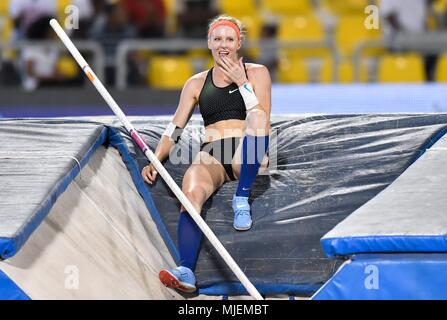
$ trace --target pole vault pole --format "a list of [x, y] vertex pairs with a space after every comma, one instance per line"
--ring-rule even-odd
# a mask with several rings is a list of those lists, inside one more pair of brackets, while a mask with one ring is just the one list
[[97, 77], [55, 18], [50, 20], [50, 24], [56, 33], [72, 55], [87, 76], [124, 126], [134, 140], [149, 160], [155, 167], [169, 187], [177, 197], [181, 203], [187, 210], [193, 219], [236, 276], [244, 286], [252, 297], [258, 300], [263, 300], [261, 295], [245, 275], [228, 252], [215, 235], [172, 178], [168, 172], [149, 148], [139, 134], [128, 120], [118, 105]]

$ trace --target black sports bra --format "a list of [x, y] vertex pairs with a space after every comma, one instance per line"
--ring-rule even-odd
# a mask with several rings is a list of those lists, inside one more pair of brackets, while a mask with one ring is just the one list
[[216, 122], [223, 120], [236, 119], [245, 120], [246, 116], [246, 107], [237, 85], [233, 83], [225, 87], [216, 87], [213, 81], [212, 76], [213, 67], [208, 72], [204, 85], [199, 96], [199, 109], [204, 121], [205, 127]]

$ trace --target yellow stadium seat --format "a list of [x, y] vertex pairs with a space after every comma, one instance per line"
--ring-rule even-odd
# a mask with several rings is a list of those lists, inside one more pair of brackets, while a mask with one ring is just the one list
[[6, 17], [2, 17], [1, 19], [0, 17], [0, 41], [4, 43], [7, 43], [11, 41], [11, 39], [13, 28], [13, 23], [11, 19]]
[[[337, 77], [335, 82], [342, 83], [351, 83], [355, 81], [355, 69], [353, 64], [351, 60], [344, 59], [339, 61], [336, 67]], [[330, 83], [335, 81], [333, 75], [334, 71], [333, 60], [332, 58], [325, 58], [322, 62], [321, 70], [320, 75], [320, 81], [323, 83]], [[368, 71], [365, 64], [361, 62], [360, 71], [360, 82], [367, 82], [368, 78]]]
[[432, 8], [434, 12], [438, 15], [440, 15], [444, 14], [447, 10], [447, 0], [435, 0], [433, 4], [432, 3]]
[[279, 60], [278, 66], [277, 81], [280, 83], [304, 83], [309, 82], [310, 78], [308, 67], [304, 59], [291, 59], [283, 58]]
[[176, 7], [175, 9], [176, 4], [176, 0], [163, 0], [167, 15], [166, 24], [165, 22], [166, 30], [167, 34], [173, 36], [176, 34], [177, 29], [176, 12]]
[[393, 55], [389, 54], [382, 57], [379, 61], [378, 74], [377, 78], [379, 82], [425, 82], [425, 73], [422, 59], [419, 55], [415, 54], [409, 54]]
[[324, 30], [319, 20], [316, 16], [312, 15], [302, 15], [304, 16], [289, 17], [285, 17], [280, 21], [278, 31], [278, 40], [302, 40], [306, 41], [313, 40], [320, 40], [324, 39]]
[[65, 8], [70, 5], [71, 5], [72, 1], [70, 0], [57, 0], [57, 5], [56, 9], [57, 19], [61, 22], [65, 21], [66, 14], [65, 12]]
[[71, 56], [65, 55], [60, 57], [57, 63], [56, 67], [58, 72], [64, 76], [68, 78], [74, 78], [78, 76], [79, 74], [79, 67]]
[[240, 15], [236, 16], [242, 23], [246, 29], [247, 37], [248, 40], [259, 40], [261, 36], [261, 34], [263, 23], [262, 17], [258, 15]]
[[[277, 40], [286, 42], [295, 41], [304, 42], [319, 41], [323, 42], [325, 39], [325, 32], [323, 27], [318, 18], [314, 15], [302, 15], [304, 16], [284, 17], [279, 21]], [[319, 56], [327, 54], [327, 50], [320, 48], [288, 48], [280, 50], [280, 55], [290, 57]]]
[[219, 0], [218, 5], [221, 13], [230, 15], [234, 16], [249, 15], [256, 15], [257, 9], [255, 0], [244, 0], [240, 1], [234, 0]]
[[447, 55], [441, 55], [443, 56], [439, 57], [437, 64], [435, 76], [435, 80], [439, 82], [447, 82]]
[[322, 61], [320, 81], [323, 83], [329, 83], [333, 82], [348, 83], [353, 82], [354, 78], [354, 72], [352, 64], [346, 60], [341, 61], [337, 64], [335, 72], [336, 72], [337, 78], [335, 81], [334, 76], [334, 62], [332, 58], [327, 58]]
[[164, 4], [167, 14], [168, 15], [175, 15], [175, 4], [176, 0], [163, 0]]
[[0, 17], [8, 17], [9, 15], [9, 0], [1, 0], [0, 3]]
[[431, 11], [430, 10], [427, 14], [426, 20], [426, 24], [428, 31], [436, 31], [438, 28], [438, 24], [435, 16], [433, 12]]
[[[259, 41], [261, 37], [262, 28], [263, 26], [263, 22], [261, 17], [257, 15], [252, 15], [250, 16], [246, 15], [241, 16], [237, 16], [245, 27], [246, 28], [247, 38], [248, 41]], [[259, 58], [260, 54], [260, 48], [251, 48], [246, 51], [251, 58], [255, 59]]]
[[333, 14], [337, 15], [350, 14], [364, 14], [364, 9], [370, 4], [370, 0], [320, 0], [320, 6]]
[[312, 4], [310, 0], [261, 0], [261, 9], [274, 14], [283, 15], [288, 15], [307, 14], [311, 13], [313, 10]]
[[[338, 21], [335, 32], [335, 42], [340, 55], [344, 57], [351, 57], [355, 49], [358, 44], [365, 41], [380, 40], [381, 36], [380, 31], [375, 29], [368, 29], [364, 27], [365, 19], [364, 15], [349, 15], [345, 16], [341, 16]], [[382, 53], [383, 49], [379, 48], [375, 49], [364, 49], [361, 54], [370, 56], [374, 55], [376, 56]]]
[[[12, 19], [7, 16], [3, 16], [5, 17], [0, 17], [0, 43], [4, 43], [2, 44], [8, 43], [12, 41], [13, 27], [13, 23]], [[17, 59], [17, 50], [16, 50], [5, 48], [5, 49], [2, 53], [3, 60], [13, 60]]]
[[151, 60], [148, 66], [147, 79], [149, 84], [155, 88], [162, 89], [181, 89], [186, 81], [193, 75], [193, 67], [191, 62], [186, 56], [154, 56]]

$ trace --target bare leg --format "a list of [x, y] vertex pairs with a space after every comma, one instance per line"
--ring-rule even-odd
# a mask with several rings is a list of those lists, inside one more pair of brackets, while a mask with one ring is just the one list
[[[178, 228], [178, 245], [180, 256], [180, 266], [174, 269], [168, 270], [161, 270], [159, 276], [162, 283], [169, 287], [181, 290], [187, 292], [192, 292], [196, 290], [195, 283], [196, 281], [193, 273], [197, 260], [203, 236], [201, 231], [195, 222], [182, 205], [182, 210], [180, 214]], [[188, 199], [197, 211], [201, 212], [202, 207], [205, 202], [225, 181], [225, 172], [223, 166], [207, 153], [199, 152], [198, 157], [188, 169], [185, 174], [182, 185], [183, 191]]]

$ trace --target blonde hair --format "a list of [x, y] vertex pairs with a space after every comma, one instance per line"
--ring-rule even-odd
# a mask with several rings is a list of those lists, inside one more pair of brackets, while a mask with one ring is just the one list
[[208, 26], [208, 30], [207, 34], [208, 34], [211, 28], [216, 22], [224, 20], [229, 21], [233, 23], [239, 28], [240, 32], [240, 39], [241, 41], [245, 39], [246, 37], [246, 31], [245, 27], [239, 19], [233, 17], [228, 15], [223, 14], [214, 18], [209, 22]]

